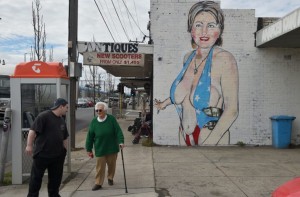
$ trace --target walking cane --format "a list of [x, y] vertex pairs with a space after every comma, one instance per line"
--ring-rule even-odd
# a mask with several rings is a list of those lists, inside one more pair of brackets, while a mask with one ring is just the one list
[[124, 176], [125, 186], [125, 193], [128, 193], [126, 181], [125, 168], [124, 164], [123, 151], [122, 146], [121, 148], [121, 152], [123, 167]]

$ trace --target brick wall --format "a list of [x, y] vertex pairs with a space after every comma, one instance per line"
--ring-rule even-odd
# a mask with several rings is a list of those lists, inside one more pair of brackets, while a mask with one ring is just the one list
[[[247, 144], [262, 145], [271, 145], [272, 141], [272, 134], [271, 121], [269, 118], [273, 115], [289, 115], [296, 116], [296, 120], [293, 122], [292, 139], [292, 143], [300, 144], [300, 112], [299, 108], [300, 104], [300, 63], [300, 49], [289, 49], [271, 48], [259, 49], [254, 47], [255, 39], [254, 34], [257, 28], [257, 18], [255, 18], [255, 10], [247, 10], [225, 9], [225, 27], [223, 35], [223, 48], [231, 52], [235, 57], [238, 65], [239, 75], [239, 116], [230, 129], [231, 133], [231, 144], [241, 141]], [[163, 100], [169, 97], [171, 84], [182, 67], [183, 57], [186, 53], [192, 49], [190, 43], [190, 35], [187, 31], [187, 17], [189, 9], [197, 1], [151, 0], [151, 31], [154, 44], [153, 64], [154, 68], [154, 73], [153, 98]], [[179, 120], [174, 105], [169, 107], [157, 114], [154, 107], [153, 128], [154, 140], [157, 144], [168, 145], [178, 145], [178, 132]]]

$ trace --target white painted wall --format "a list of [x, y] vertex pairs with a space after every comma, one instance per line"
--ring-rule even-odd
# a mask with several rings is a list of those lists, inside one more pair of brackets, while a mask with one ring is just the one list
[[[231, 144], [241, 141], [247, 144], [272, 145], [272, 127], [270, 117], [274, 115], [288, 115], [295, 116], [297, 120], [293, 121], [292, 139], [292, 143], [300, 144], [300, 63], [300, 49], [287, 49], [273, 48], [259, 49], [254, 46], [257, 23], [257, 18], [255, 18], [255, 10], [224, 10], [225, 18], [225, 29], [223, 35], [223, 48], [231, 52], [235, 57], [238, 65], [239, 73], [239, 116], [230, 129], [231, 133]], [[183, 58], [184, 54], [192, 49], [190, 43], [190, 35], [187, 31], [187, 17], [189, 9], [197, 1], [184, 1], [158, 0], [151, 0], [151, 31], [154, 44], [153, 60], [154, 68], [154, 83], [153, 98], [163, 100], [169, 97], [171, 84], [182, 67]], [[153, 124], [153, 139], [155, 143], [163, 145], [178, 145], [178, 134], [179, 120], [174, 105], [169, 107], [157, 114], [154, 107]]]

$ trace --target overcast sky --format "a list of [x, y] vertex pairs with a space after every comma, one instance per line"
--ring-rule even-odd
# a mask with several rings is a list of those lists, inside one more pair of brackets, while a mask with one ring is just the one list
[[[148, 12], [150, 9], [150, 0], [83, 0], [79, 0], [79, 8], [78, 41], [84, 41], [111, 42], [128, 42], [132, 40], [142, 41], [144, 35], [148, 35], [147, 26], [149, 17]], [[0, 3], [0, 38], [0, 61], [4, 59], [7, 65], [14, 65], [24, 61], [24, 57], [28, 61], [30, 57], [30, 49], [33, 44], [32, 7], [32, 0], [1, 0]], [[46, 43], [48, 48], [53, 47], [53, 57], [54, 61], [63, 61], [65, 65], [67, 61], [68, 20], [68, 0], [41, 0], [43, 19], [46, 25], [46, 30], [47, 38]], [[300, 7], [300, 0], [253, 0], [249, 1], [241, 0], [221, 0], [221, 9], [255, 9], [256, 17], [282, 17], [294, 10]], [[110, 29], [110, 32], [103, 21], [102, 15]], [[96, 1], [101, 13], [101, 15], [96, 5]], [[123, 25], [120, 25], [120, 19]], [[115, 11], [116, 8], [118, 16]]]

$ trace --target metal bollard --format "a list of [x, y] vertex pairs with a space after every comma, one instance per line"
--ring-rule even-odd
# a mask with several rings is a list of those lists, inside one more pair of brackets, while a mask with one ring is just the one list
[[0, 183], [3, 183], [4, 179], [5, 166], [7, 153], [8, 144], [9, 136], [10, 127], [11, 119], [11, 108], [6, 108], [4, 117], [3, 128], [1, 144], [0, 155]]

